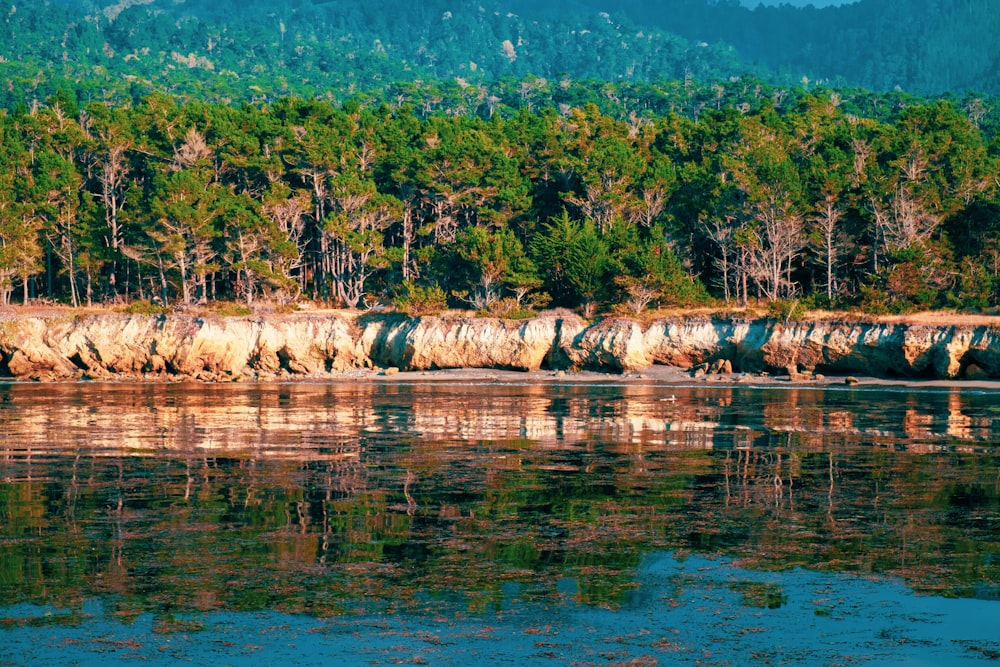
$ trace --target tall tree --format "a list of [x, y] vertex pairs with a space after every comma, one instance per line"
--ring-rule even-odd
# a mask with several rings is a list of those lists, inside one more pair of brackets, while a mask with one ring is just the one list
[[592, 316], [602, 293], [610, 286], [608, 278], [611, 264], [607, 245], [591, 221], [580, 222], [572, 219], [565, 209], [560, 216], [545, 224], [540, 234], [534, 238], [531, 248], [533, 259], [541, 269], [545, 286], [556, 302], [566, 305], [582, 305], [586, 316]]
[[224, 211], [225, 188], [212, 182], [210, 173], [203, 169], [182, 169], [162, 174], [157, 183], [157, 195], [150, 206], [154, 221], [147, 232], [152, 242], [152, 256], [159, 272], [163, 299], [167, 298], [168, 271], [175, 269], [179, 275], [182, 303], [187, 304], [206, 300], [210, 297], [207, 279], [218, 267], [214, 262], [218, 253], [215, 243], [220, 234], [219, 223]]
[[741, 214], [745, 217], [740, 241], [748, 252], [746, 269], [763, 296], [769, 299], [792, 296], [796, 289], [792, 276], [793, 263], [804, 245], [802, 194], [798, 171], [789, 154], [791, 139], [772, 115], [748, 117], [742, 124], [740, 136], [724, 160], [743, 201]]
[[14, 278], [21, 280], [23, 288], [23, 301], [27, 303], [29, 296], [28, 286], [30, 277], [42, 269], [42, 251], [38, 237], [40, 225], [32, 204], [20, 197], [11, 171], [0, 174], [0, 305], [9, 305], [15, 286]]
[[348, 172], [333, 179], [331, 183], [331, 200], [334, 208], [324, 221], [324, 232], [330, 239], [331, 268], [330, 272], [335, 297], [348, 307], [355, 308], [365, 295], [366, 283], [372, 271], [386, 266], [384, 236], [389, 226], [402, 215], [402, 204], [392, 196], [379, 194], [373, 182], [360, 177], [358, 172]]
[[88, 136], [87, 157], [95, 186], [95, 196], [103, 210], [105, 227], [104, 244], [110, 266], [108, 272], [109, 289], [114, 296], [123, 287], [120, 275], [123, 267], [126, 222], [125, 215], [129, 192], [136, 186], [130, 163], [130, 152], [133, 148], [132, 130], [127, 115], [120, 109], [112, 109], [102, 104], [93, 104], [87, 108], [83, 128]]
[[813, 96], [803, 100], [792, 119], [794, 138], [792, 152], [802, 176], [806, 205], [809, 211], [806, 217], [809, 243], [816, 253], [822, 266], [822, 280], [827, 301], [832, 302], [838, 289], [842, 257], [848, 250], [851, 240], [846, 229], [851, 195], [853, 162], [848, 120], [840, 111], [835, 100], [829, 97]]

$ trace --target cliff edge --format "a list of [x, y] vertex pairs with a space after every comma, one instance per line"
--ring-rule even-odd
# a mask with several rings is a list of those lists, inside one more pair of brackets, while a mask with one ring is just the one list
[[518, 321], [471, 317], [407, 317], [395, 314], [335, 315], [299, 314], [264, 317], [96, 315], [6, 315], [0, 318], [0, 377], [40, 380], [185, 377], [206, 380], [229, 380], [293, 376], [316, 377], [362, 368], [398, 368], [404, 370], [479, 368], [519, 370], [564, 369], [628, 372], [656, 364], [718, 372], [767, 372], [802, 379], [817, 373], [929, 379], [1000, 379], [1000, 327], [989, 325], [933, 325], [832, 320], [780, 322], [765, 318], [679, 317], [646, 323], [618, 318], [589, 323], [573, 315], [556, 312]]

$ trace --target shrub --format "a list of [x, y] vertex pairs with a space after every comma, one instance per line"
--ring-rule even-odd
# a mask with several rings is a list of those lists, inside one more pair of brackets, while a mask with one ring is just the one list
[[786, 323], [797, 319], [801, 317], [805, 310], [797, 299], [778, 299], [770, 301], [767, 305], [767, 314], [769, 318]]
[[526, 308], [514, 298], [507, 297], [498, 300], [492, 304], [491, 308], [485, 311], [479, 311], [483, 316], [492, 317], [496, 317], [504, 319], [526, 319], [531, 317], [535, 314], [533, 310]]
[[148, 300], [137, 300], [115, 309], [118, 312], [131, 315], [164, 315], [171, 313], [171, 308], [162, 304], [153, 303]]
[[424, 286], [417, 285], [412, 281], [404, 281], [399, 287], [398, 292], [393, 300], [395, 307], [400, 311], [412, 317], [416, 317], [438, 313], [447, 308], [447, 298], [443, 289], [436, 285]]
[[990, 272], [986, 267], [967, 258], [963, 263], [959, 277], [957, 294], [950, 294], [952, 302], [950, 306], [979, 310], [985, 310], [995, 303], [995, 298], [1000, 282]]
[[209, 307], [210, 311], [217, 315], [225, 317], [245, 317], [253, 314], [253, 310], [244, 304], [235, 302], [222, 301], [220, 302], [210, 302]]

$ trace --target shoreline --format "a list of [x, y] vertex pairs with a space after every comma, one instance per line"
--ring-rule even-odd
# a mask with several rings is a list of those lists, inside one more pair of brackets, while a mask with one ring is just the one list
[[[713, 387], [718, 388], [844, 389], [878, 387], [888, 387], [991, 390], [1000, 392], [1000, 380], [959, 380], [882, 378], [870, 376], [851, 376], [856, 382], [847, 383], [847, 376], [824, 377], [820, 379], [791, 380], [787, 377], [737, 373], [694, 377], [686, 370], [675, 367], [654, 366], [643, 370], [623, 374], [594, 371], [521, 371], [460, 368], [401, 372], [387, 376], [378, 371], [359, 377], [348, 374], [312, 379], [319, 382], [339, 382], [349, 380], [363, 380], [386, 383], [452, 382], [457, 383], [535, 384], [653, 386], [691, 388]], [[289, 377], [277, 381], [297, 383], [305, 378]], [[275, 381], [270, 379], [248, 381], [263, 384]]]
[[[690, 372], [681, 368], [658, 365], [627, 373], [607, 373], [596, 371], [523, 371], [462, 368], [419, 371], [402, 371], [386, 375], [383, 371], [370, 370], [362, 375], [351, 372], [311, 380], [322, 382], [335, 382], [347, 380], [363, 380], [402, 383], [434, 382], [439, 381], [516, 384], [521, 383], [639, 385], [649, 385], [669, 387], [745, 387], [811, 389], [867, 387], [887, 387], [1000, 390], [1000, 380], [930, 379], [886, 378], [871, 376], [825, 376], [820, 378], [793, 380], [786, 376], [763, 375], [746, 373], [718, 374], [693, 377]], [[306, 379], [295, 377], [287, 377], [276, 381], [295, 383]], [[266, 383], [276, 380], [262, 379], [247, 382]], [[847, 383], [847, 377], [857, 381]]]
[[28, 378], [0, 377], [0, 384], [69, 384], [214, 385], [331, 384], [363, 382], [385, 384], [439, 384], [556, 385], [648, 386], [670, 388], [728, 388], [836, 390], [883, 388], [995, 391], [1000, 393], [1000, 380], [886, 378], [862, 375], [842, 376], [823, 376], [806, 379], [792, 379], [786, 376], [749, 373], [705, 374], [695, 377], [689, 370], [678, 367], [656, 365], [644, 369], [623, 373], [594, 371], [520, 370], [477, 368], [453, 368], [403, 371], [393, 368], [363, 368], [314, 375], [276, 374], [259, 377], [239, 377], [207, 380], [189, 376], [173, 375], [106, 375], [98, 377], [58, 378], [38, 380]]

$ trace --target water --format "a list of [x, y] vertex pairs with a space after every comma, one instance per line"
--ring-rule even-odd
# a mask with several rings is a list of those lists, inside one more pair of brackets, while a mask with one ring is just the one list
[[330, 384], [212, 385], [208, 384], [0, 384], [0, 664], [180, 664], [471, 664], [976, 664], [1000, 659], [1000, 403], [990, 391], [841, 388], [663, 387], [650, 384], [402, 383], [362, 381]]

